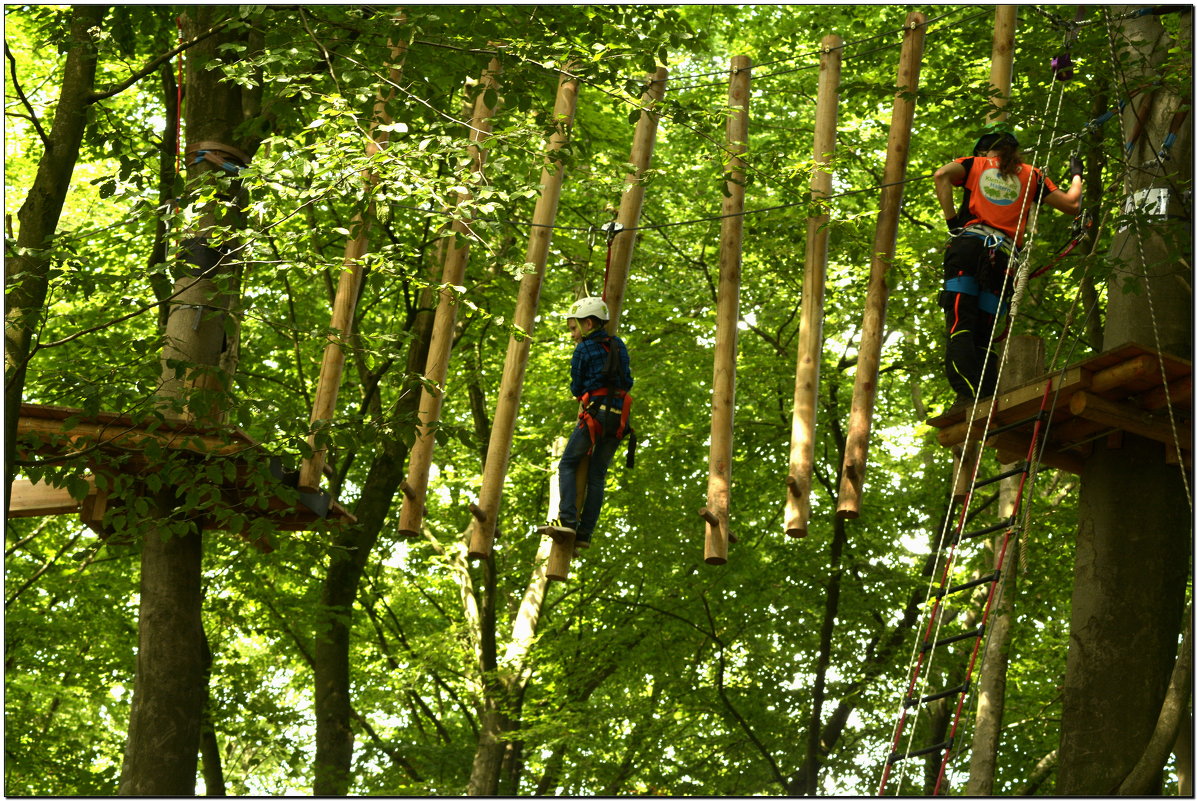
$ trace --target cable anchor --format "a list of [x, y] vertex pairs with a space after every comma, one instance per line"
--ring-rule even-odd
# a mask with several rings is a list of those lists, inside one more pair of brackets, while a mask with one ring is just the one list
[[620, 222], [611, 221], [602, 225], [599, 229], [606, 233], [606, 239], [608, 247], [609, 247], [618, 233], [626, 229]]

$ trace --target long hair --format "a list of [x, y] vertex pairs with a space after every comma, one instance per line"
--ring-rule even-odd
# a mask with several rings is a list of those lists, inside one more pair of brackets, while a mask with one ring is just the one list
[[990, 150], [997, 152], [999, 161], [999, 171], [1003, 176], [1010, 177], [1017, 175], [1023, 163], [1020, 157], [1017, 141], [1010, 137], [1003, 137], [991, 146]]

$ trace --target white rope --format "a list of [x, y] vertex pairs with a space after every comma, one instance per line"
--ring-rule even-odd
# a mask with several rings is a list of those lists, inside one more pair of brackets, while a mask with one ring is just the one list
[[[973, 467], [958, 524], [953, 524], [954, 516], [950, 514], [953, 503], [949, 499], [949, 513], [946, 517], [937, 542], [925, 601], [933, 604], [931, 608], [938, 610], [934, 624], [934, 631], [930, 639], [924, 636], [925, 629], [921, 623], [908, 664], [904, 687], [894, 726], [891, 732], [891, 743], [902, 723], [907, 694], [906, 687], [918, 661], [918, 655], [925, 640], [933, 643], [938, 640], [945, 616], [946, 594], [937, 602], [931, 601], [935, 590], [935, 583], [942, 574], [945, 584], [944, 589], [950, 586], [960, 540], [953, 545], [941, 571], [940, 558], [949, 528], [962, 528], [967, 521], [978, 472], [977, 468], [983, 455], [983, 439], [978, 442], [976, 459], [969, 460], [970, 439], [980, 398], [978, 393], [971, 406], [960, 458], [955, 461], [950, 491], [953, 493], [961, 472], [971, 460]], [[1038, 228], [1038, 207], [1027, 218], [1026, 237], [1023, 246], [1013, 258], [1017, 266], [1009, 313], [1009, 325], [1012, 332], [1029, 279], [1030, 257]], [[1010, 338], [1006, 338], [1002, 348], [994, 381], [995, 390], [982, 430], [982, 435], [989, 430], [996, 408], [996, 387], [999, 382], [1007, 360]], [[916, 704], [912, 722], [906, 735], [906, 747], [895, 780], [900, 791], [904, 777], [907, 758], [913, 749], [919, 716]], [[910, 697], [917, 698], [922, 695], [931, 674], [935, 649], [930, 648]], [[981, 376], [985, 375], [992, 353], [993, 341], [997, 330], [996, 317], [982, 363]], [[1028, 209], [1032, 194], [1029, 184], [1022, 199], [1017, 220], [1021, 222]], [[1061, 86], [1050, 131], [1056, 129], [1061, 111], [1064, 91]], [[1051, 110], [1052, 97], [1057, 81], [1054, 73], [1049, 89], [1044, 116], [1048, 116]], [[1008, 267], [999, 298], [1004, 296], [1009, 285], [1009, 272]], [[1041, 128], [1034, 148], [1039, 149], [1044, 133]], [[994, 604], [1000, 600], [1000, 585], [995, 592]], [[1047, 164], [1039, 168], [1042, 176], [1047, 177]], [[970, 707], [976, 703], [976, 697], [970, 698]], [[984, 654], [983, 650], [979, 657], [983, 663]], [[1049, 164], [1051, 152], [1049, 148], [1047, 157]], [[1036, 192], [1042, 191], [1043, 186], [1038, 186]], [[985, 636], [984, 648], [989, 645]]]

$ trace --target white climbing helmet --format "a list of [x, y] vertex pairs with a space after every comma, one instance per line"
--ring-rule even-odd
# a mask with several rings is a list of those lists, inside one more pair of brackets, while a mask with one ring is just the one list
[[605, 302], [600, 297], [584, 297], [575, 302], [567, 315], [567, 319], [582, 319], [593, 316], [605, 321], [609, 321], [609, 311]]

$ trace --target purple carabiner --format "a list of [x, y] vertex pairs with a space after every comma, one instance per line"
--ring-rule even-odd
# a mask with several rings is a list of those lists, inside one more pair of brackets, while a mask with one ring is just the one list
[[1074, 75], [1073, 63], [1069, 53], [1066, 51], [1051, 59], [1051, 66], [1057, 81], [1066, 81], [1072, 79]]

